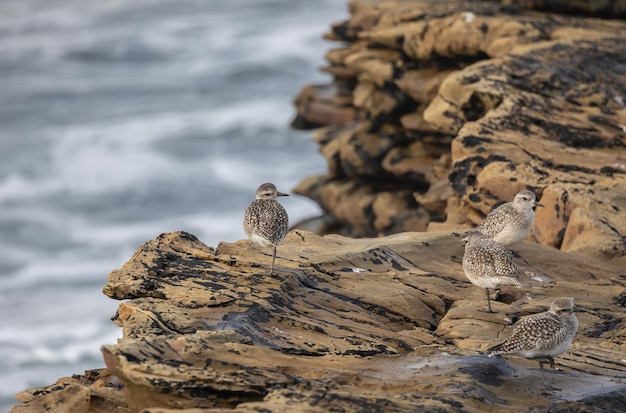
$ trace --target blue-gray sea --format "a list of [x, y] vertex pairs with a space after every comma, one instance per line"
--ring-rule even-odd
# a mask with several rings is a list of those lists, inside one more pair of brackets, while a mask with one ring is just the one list
[[[270, 180], [287, 193], [303, 178], [326, 171], [326, 166], [309, 133], [293, 131], [289, 126], [295, 112], [292, 101], [305, 83], [327, 83], [330, 78], [319, 72], [325, 52], [336, 45], [321, 38], [332, 23], [347, 18], [346, 0], [1, 0], [0, 9], [0, 412], [17, 403], [12, 394], [28, 388], [52, 384], [58, 378], [104, 366], [99, 346], [115, 343], [122, 333], [110, 320], [119, 303], [101, 294], [109, 272], [120, 267], [142, 243], [168, 231], [186, 230], [211, 246], [244, 238], [242, 214], [259, 184]], [[281, 199], [293, 222], [320, 214], [318, 206], [303, 197], [293, 196]]]

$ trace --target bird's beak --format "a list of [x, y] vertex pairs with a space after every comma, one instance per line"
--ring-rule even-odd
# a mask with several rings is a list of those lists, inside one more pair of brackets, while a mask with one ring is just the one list
[[289, 194], [280, 192], [277, 192], [277, 196], [290, 196]]
[[534, 206], [537, 207], [544, 207], [544, 205], [542, 203], [535, 201]]

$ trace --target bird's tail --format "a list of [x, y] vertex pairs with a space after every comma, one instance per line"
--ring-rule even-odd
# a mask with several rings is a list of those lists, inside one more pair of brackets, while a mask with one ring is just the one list
[[503, 349], [503, 343], [500, 343], [500, 344], [493, 346], [487, 349], [486, 352], [487, 353], [489, 357], [495, 356], [497, 355], [506, 353], [506, 350]]
[[519, 278], [516, 276], [510, 276], [506, 275], [508, 276], [498, 276], [498, 282], [502, 285], [507, 285], [521, 287], [522, 285]]

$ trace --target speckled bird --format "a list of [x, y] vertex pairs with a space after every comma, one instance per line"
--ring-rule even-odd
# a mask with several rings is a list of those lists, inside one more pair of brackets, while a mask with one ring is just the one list
[[462, 240], [466, 242], [464, 255], [462, 261], [462, 266], [465, 274], [471, 283], [479, 287], [485, 288], [486, 292], [488, 307], [488, 312], [493, 312], [490, 303], [489, 289], [497, 289], [503, 285], [521, 286], [519, 279], [519, 270], [517, 266], [513, 261], [513, 256], [509, 249], [495, 240], [488, 237], [478, 230], [470, 230]]
[[269, 273], [271, 275], [273, 272], [277, 246], [282, 243], [288, 231], [288, 215], [285, 209], [277, 200], [278, 197], [290, 195], [278, 191], [275, 185], [271, 183], [264, 183], [258, 187], [254, 201], [248, 206], [245, 212], [243, 228], [250, 240], [259, 245], [265, 247], [273, 247], [272, 261]]
[[536, 200], [536, 196], [532, 191], [524, 190], [517, 193], [513, 201], [505, 203], [492, 210], [485, 218], [481, 224], [476, 228], [489, 237], [506, 246], [512, 245], [522, 241], [528, 236], [534, 224], [535, 216], [534, 208], [545, 206]]
[[574, 311], [574, 303], [572, 298], [558, 298], [552, 302], [548, 311], [529, 316], [518, 324], [509, 338], [502, 343], [492, 348], [489, 356], [504, 354], [515, 354], [530, 359], [538, 359], [541, 370], [546, 359], [554, 369], [554, 357], [559, 356], [569, 348], [576, 334], [579, 324]]

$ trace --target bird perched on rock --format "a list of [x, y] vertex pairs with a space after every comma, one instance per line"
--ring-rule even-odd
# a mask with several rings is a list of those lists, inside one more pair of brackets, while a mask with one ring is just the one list
[[462, 261], [462, 266], [465, 274], [471, 283], [479, 287], [485, 288], [486, 292], [488, 307], [488, 312], [493, 312], [490, 304], [489, 289], [497, 289], [502, 285], [522, 286], [519, 280], [519, 270], [517, 266], [513, 261], [513, 256], [509, 249], [495, 240], [488, 237], [478, 230], [470, 230], [462, 240], [466, 242], [464, 255]]
[[554, 357], [559, 356], [568, 349], [576, 334], [579, 324], [574, 311], [574, 303], [572, 298], [558, 298], [552, 302], [548, 311], [532, 315], [526, 318], [517, 325], [510, 337], [500, 344], [491, 348], [490, 356], [502, 354], [515, 354], [530, 359], [538, 359], [541, 370], [546, 359], [554, 369]]
[[278, 197], [290, 195], [278, 191], [275, 185], [271, 183], [264, 183], [258, 187], [254, 201], [248, 206], [245, 212], [243, 228], [249, 239], [260, 246], [269, 247], [273, 247], [273, 251], [272, 262], [269, 274], [273, 274], [274, 263], [276, 255], [276, 249], [283, 241], [288, 231], [288, 215], [285, 209], [277, 200]]
[[534, 207], [543, 207], [544, 205], [538, 202], [534, 193], [528, 190], [524, 190], [517, 193], [513, 201], [505, 203], [492, 210], [485, 218], [481, 224], [476, 228], [489, 237], [504, 245], [509, 246], [524, 240], [529, 234], [534, 223], [535, 217]]

